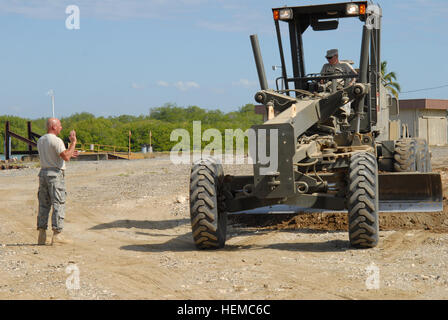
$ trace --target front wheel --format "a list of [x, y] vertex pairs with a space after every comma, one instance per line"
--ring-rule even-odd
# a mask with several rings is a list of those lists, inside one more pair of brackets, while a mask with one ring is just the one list
[[215, 249], [224, 247], [226, 239], [227, 215], [223, 209], [222, 202], [221, 189], [223, 177], [223, 170], [221, 165], [216, 163], [211, 160], [206, 159], [194, 163], [191, 169], [190, 182], [190, 213], [192, 230], [195, 246], [199, 249]]
[[352, 156], [350, 163], [348, 185], [347, 198], [349, 225], [349, 237], [351, 246], [358, 248], [371, 248], [377, 246], [379, 239], [379, 225], [378, 210], [379, 206], [378, 179], [378, 168], [376, 158], [372, 153], [362, 152]]

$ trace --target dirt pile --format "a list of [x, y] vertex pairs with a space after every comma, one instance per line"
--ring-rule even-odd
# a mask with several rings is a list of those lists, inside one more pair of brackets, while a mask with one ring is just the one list
[[[285, 214], [268, 216], [264, 215], [238, 216], [232, 216], [230, 220], [232, 224], [248, 227], [256, 227], [268, 229], [305, 229], [327, 231], [344, 231], [348, 230], [348, 220], [347, 213], [335, 213], [311, 213], [292, 215], [294, 214]], [[433, 232], [442, 233], [448, 232], [448, 215], [445, 209], [445, 212], [427, 213], [380, 213], [380, 231], [395, 230], [429, 230]]]
[[[348, 218], [347, 213], [338, 213], [332, 212], [317, 213], [281, 214], [273, 215], [265, 215], [261, 214], [257, 215], [233, 216], [229, 217], [230, 223], [248, 227], [256, 227], [270, 229], [288, 230], [299, 229], [305, 229], [327, 231], [344, 231], [348, 230]], [[441, 174], [443, 186], [444, 211], [431, 213], [380, 213], [380, 230], [384, 231], [391, 230], [427, 230], [438, 233], [448, 233], [448, 168], [440, 168], [435, 170]]]

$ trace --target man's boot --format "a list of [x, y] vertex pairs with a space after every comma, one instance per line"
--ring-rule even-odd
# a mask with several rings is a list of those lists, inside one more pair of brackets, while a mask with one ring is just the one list
[[74, 242], [68, 239], [67, 239], [63, 236], [62, 235], [60, 231], [53, 230], [52, 245], [57, 244], [70, 244]]
[[39, 230], [38, 241], [38, 245], [45, 245], [46, 243], [46, 229], [37, 229]]

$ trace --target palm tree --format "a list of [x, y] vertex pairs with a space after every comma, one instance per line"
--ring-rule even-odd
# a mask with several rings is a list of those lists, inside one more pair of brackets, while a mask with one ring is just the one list
[[398, 98], [399, 91], [400, 93], [401, 91], [401, 87], [399, 83], [395, 82], [397, 79], [396, 73], [392, 72], [386, 73], [387, 65], [387, 61], [383, 61], [381, 64], [381, 75], [384, 86], [394, 94], [394, 96]]

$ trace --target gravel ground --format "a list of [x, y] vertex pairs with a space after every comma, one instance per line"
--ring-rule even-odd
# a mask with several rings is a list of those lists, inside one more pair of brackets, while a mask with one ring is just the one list
[[[403, 214], [399, 216], [381, 216], [380, 246], [367, 250], [355, 250], [349, 247], [345, 215], [320, 213], [302, 217], [277, 217], [263, 223], [231, 220], [226, 247], [217, 251], [198, 251], [193, 247], [188, 204], [189, 165], [172, 165], [166, 156], [153, 159], [126, 161], [69, 162], [66, 175], [68, 196], [65, 234], [74, 242], [64, 246], [35, 246], [37, 235], [35, 228], [37, 209], [38, 168], [33, 167], [24, 169], [0, 171], [0, 197], [4, 213], [0, 216], [0, 299], [448, 299], [448, 217], [446, 211], [432, 215], [422, 214]], [[444, 185], [448, 185], [448, 178], [445, 170], [448, 148], [433, 148], [433, 167], [442, 174]], [[224, 166], [225, 174], [247, 174], [252, 171], [248, 165]]]

